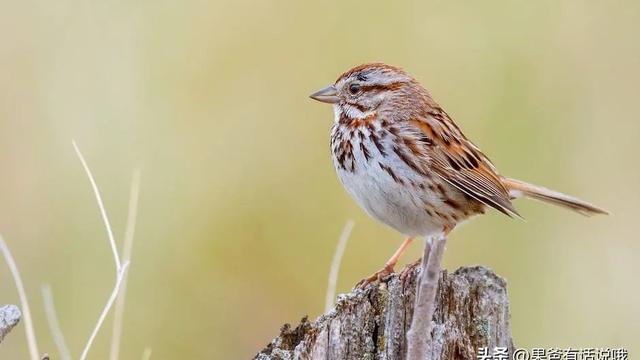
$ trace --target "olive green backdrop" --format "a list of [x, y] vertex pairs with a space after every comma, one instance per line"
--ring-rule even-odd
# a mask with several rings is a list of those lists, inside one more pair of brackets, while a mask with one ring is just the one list
[[[93, 169], [119, 240], [124, 232], [129, 184], [134, 167], [142, 170], [140, 209], [127, 296], [122, 359], [139, 359], [145, 346], [152, 348], [152, 359], [247, 359], [276, 335], [281, 324], [322, 313], [329, 266], [340, 231], [348, 218], [357, 222], [343, 260], [337, 291], [343, 292], [384, 263], [402, 237], [369, 219], [345, 193], [335, 177], [327, 146], [333, 111], [307, 98], [309, 93], [331, 82], [348, 67], [374, 60], [401, 66], [418, 78], [503, 173], [577, 195], [613, 211], [613, 216], [588, 218], [528, 200], [516, 203], [526, 221], [513, 220], [492, 212], [461, 227], [450, 237], [444, 263], [448, 269], [471, 264], [488, 265], [509, 282], [513, 335], [519, 347], [627, 347], [633, 354], [639, 351], [640, 300], [639, 191], [640, 2], [634, 1], [464, 1], [358, 2], [328, 1], [57, 1], [2, 1], [0, 17], [0, 231], [13, 251], [26, 284], [41, 350], [58, 357], [44, 317], [40, 285], [51, 282], [62, 326], [74, 356], [78, 356], [112, 287], [114, 274], [111, 252], [91, 190], [70, 143], [75, 138]], [[22, 324], [0, 347], [0, 359], [25, 359], [28, 355]], [[18, 303], [17, 295], [5, 264], [0, 263], [0, 303]], [[110, 331], [110, 318], [89, 357], [107, 358]], [[421, 246], [416, 243], [403, 261], [418, 258]]]

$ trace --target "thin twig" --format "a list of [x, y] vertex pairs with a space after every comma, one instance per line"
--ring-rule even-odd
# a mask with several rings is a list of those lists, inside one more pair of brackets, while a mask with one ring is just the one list
[[431, 325], [436, 301], [435, 299], [437, 291], [442, 257], [446, 241], [445, 236], [441, 235], [433, 238], [433, 243], [429, 240], [425, 241], [425, 246], [421, 270], [421, 280], [417, 285], [416, 294], [416, 298], [411, 325], [410, 329], [407, 334], [407, 360], [420, 360], [427, 359], [428, 346], [431, 341]]
[[334, 254], [330, 270], [325, 302], [325, 313], [329, 312], [333, 304], [335, 296], [338, 276], [342, 258], [343, 257], [348, 240], [354, 226], [354, 222], [350, 219], [345, 225], [339, 239], [339, 241]]
[[129, 264], [128, 260], [121, 264], [115, 240], [99, 190], [90, 170], [82, 154], [74, 141], [72, 143], [77, 154], [90, 181], [107, 231], [108, 237], [112, 250], [116, 267], [116, 281], [111, 294], [99, 317], [97, 322], [80, 356], [80, 360], [85, 360], [96, 336], [114, 302], [118, 294], [127, 271]]
[[104, 222], [109, 240], [112, 250], [116, 267], [116, 271], [119, 273], [122, 267], [118, 253], [115, 240], [110, 224], [98, 187], [90, 170], [86, 162], [75, 141], [72, 141], [73, 146], [77, 155], [78, 156], [87, 175], [91, 184], [94, 193]]
[[[133, 175], [130, 191], [129, 203], [126, 230], [124, 238], [123, 261], [130, 261], [131, 257], [132, 247], [136, 224], [140, 184], [140, 171], [136, 170]], [[119, 353], [122, 334], [122, 327], [124, 311], [126, 288], [127, 290], [127, 276], [125, 275], [121, 286], [121, 290], [118, 295], [115, 303], [112, 334], [110, 353], [110, 360], [116, 360], [119, 358]]]
[[45, 311], [51, 334], [56, 345], [61, 359], [64, 360], [71, 360], [71, 355], [59, 323], [55, 307], [52, 290], [50, 284], [44, 284], [42, 287], [42, 293]]
[[85, 360], [96, 336], [105, 319], [117, 296], [125, 274], [129, 264], [127, 260], [123, 265], [117, 276], [116, 282], [111, 294], [89, 338], [80, 357], [80, 360]]
[[39, 360], [40, 358], [32, 319], [27, 297], [20, 275], [18, 268], [9, 249], [2, 236], [0, 234], [0, 249], [2, 252], [13, 277], [14, 282], [16, 286], [21, 304], [25, 325], [25, 330], [30, 356], [32, 360]]

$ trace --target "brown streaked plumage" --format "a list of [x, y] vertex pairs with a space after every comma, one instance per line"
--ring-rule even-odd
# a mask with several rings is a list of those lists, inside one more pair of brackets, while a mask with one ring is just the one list
[[[311, 95], [312, 99], [333, 104], [335, 113], [335, 121], [332, 129], [331, 148], [334, 162], [338, 176], [346, 189], [370, 216], [410, 237], [428, 237], [449, 232], [458, 224], [474, 215], [483, 213], [488, 206], [510, 216], [520, 216], [512, 203], [512, 199], [523, 196], [562, 206], [586, 215], [608, 213], [586, 202], [542, 187], [503, 177], [491, 162], [462, 132], [452, 119], [433, 99], [427, 90], [401, 69], [381, 63], [371, 63], [358, 66], [342, 74], [335, 83]], [[400, 250], [376, 276], [392, 271]], [[400, 249], [406, 248], [406, 241]]]

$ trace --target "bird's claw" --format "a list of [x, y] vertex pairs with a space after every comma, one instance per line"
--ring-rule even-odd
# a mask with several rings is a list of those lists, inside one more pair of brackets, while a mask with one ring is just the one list
[[384, 266], [383, 268], [370, 275], [370, 276], [361, 280], [356, 284], [355, 289], [362, 289], [366, 288], [370, 284], [375, 283], [379, 283], [387, 280], [394, 272], [393, 266]]

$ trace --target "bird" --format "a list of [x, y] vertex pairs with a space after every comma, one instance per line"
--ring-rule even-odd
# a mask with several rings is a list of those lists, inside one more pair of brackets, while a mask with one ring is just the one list
[[526, 197], [570, 209], [583, 215], [608, 214], [605, 210], [577, 198], [543, 187], [501, 175], [486, 155], [466, 137], [458, 125], [419, 82], [401, 68], [377, 62], [357, 66], [341, 74], [333, 84], [311, 94], [310, 98], [333, 106], [334, 118], [330, 138], [330, 151], [337, 175], [344, 188], [369, 216], [404, 235], [406, 239], [382, 268], [360, 282], [359, 287], [384, 279], [394, 272], [395, 265], [414, 238], [444, 238], [459, 224], [490, 209], [494, 209], [510, 217], [521, 217], [513, 203], [514, 198]]

